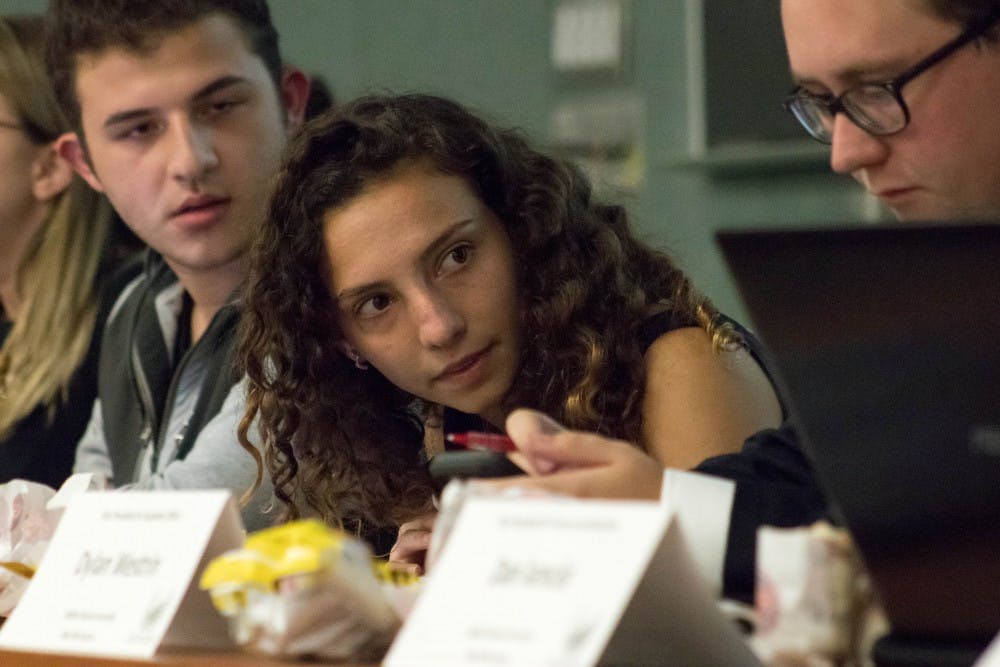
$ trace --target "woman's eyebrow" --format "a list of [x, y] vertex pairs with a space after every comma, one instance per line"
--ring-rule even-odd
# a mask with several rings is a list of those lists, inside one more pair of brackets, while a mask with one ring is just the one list
[[470, 217], [459, 221], [450, 226], [446, 229], [431, 242], [421, 254], [421, 259], [425, 261], [429, 259], [438, 252], [441, 246], [446, 245], [453, 236], [462, 231], [476, 222], [476, 218]]
[[[477, 218], [471, 217], [462, 220], [450, 226], [430, 242], [420, 256], [422, 261], [426, 261], [432, 257], [457, 234], [471, 226], [476, 222]], [[335, 298], [339, 301], [346, 300], [368, 292], [386, 289], [389, 285], [384, 281], [375, 281], [370, 283], [349, 287], [337, 293]]]

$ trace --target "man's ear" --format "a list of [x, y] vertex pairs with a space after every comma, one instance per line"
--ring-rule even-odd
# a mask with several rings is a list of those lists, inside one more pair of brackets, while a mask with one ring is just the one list
[[76, 132], [70, 132], [62, 135], [56, 139], [55, 146], [58, 153], [91, 187], [99, 192], [104, 192], [103, 186], [91, 167], [84, 148]]
[[290, 67], [285, 67], [282, 73], [280, 89], [280, 98], [286, 114], [286, 124], [290, 132], [296, 130], [303, 122], [310, 89], [310, 82], [307, 76], [299, 69]]
[[73, 167], [59, 155], [55, 143], [51, 143], [41, 147], [32, 165], [31, 171], [33, 196], [40, 202], [47, 202], [62, 193], [69, 185], [73, 176]]

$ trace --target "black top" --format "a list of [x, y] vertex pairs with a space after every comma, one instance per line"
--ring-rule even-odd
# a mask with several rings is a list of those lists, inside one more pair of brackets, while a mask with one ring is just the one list
[[[89, 347], [81, 363], [70, 380], [65, 400], [59, 399], [51, 420], [48, 407], [40, 405], [18, 423], [0, 443], [0, 484], [15, 479], [30, 480], [58, 488], [71, 473], [77, 444], [89, 421], [97, 391], [97, 363], [101, 335], [114, 298], [128, 281], [137, 274], [140, 264], [129, 262], [103, 282], [98, 313]], [[13, 326], [12, 322], [3, 322], [0, 326], [0, 346], [5, 341]]]
[[[760, 526], [794, 527], [808, 525], [822, 518], [828, 518], [828, 504], [810, 463], [801, 449], [798, 435], [790, 423], [784, 401], [776, 387], [764, 347], [752, 334], [737, 322], [723, 316], [743, 338], [746, 348], [768, 377], [781, 403], [783, 423], [779, 428], [760, 431], [746, 440], [738, 453], [716, 456], [701, 462], [694, 471], [734, 481], [735, 487], [723, 573], [723, 596], [747, 602], [753, 602], [756, 564], [756, 532]], [[666, 313], [648, 318], [640, 329], [640, 337], [647, 349], [659, 336], [677, 326]]]

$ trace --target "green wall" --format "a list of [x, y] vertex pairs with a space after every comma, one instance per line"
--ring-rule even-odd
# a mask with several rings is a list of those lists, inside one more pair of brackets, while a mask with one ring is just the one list
[[[681, 264], [724, 311], [745, 320], [744, 312], [713, 243], [713, 233], [717, 228], [831, 223], [878, 216], [853, 183], [827, 173], [822, 154], [809, 149], [803, 158], [796, 146], [791, 158], [753, 158], [732, 161], [724, 157], [700, 160], [690, 154], [690, 135], [700, 131], [690, 109], [699, 84], [691, 78], [689, 33], [685, 28], [697, 3], [690, 0], [632, 0], [630, 4], [629, 63], [626, 74], [617, 78], [575, 81], [558, 76], [549, 64], [551, 17], [556, 0], [270, 0], [286, 59], [311, 73], [323, 75], [341, 101], [370, 91], [427, 91], [451, 96], [504, 124], [519, 126], [540, 143], [548, 142], [550, 113], [556, 105], [622, 94], [639, 99], [644, 117], [640, 146], [646, 173], [643, 187], [622, 196], [632, 211], [639, 231], [651, 241], [672, 251]], [[760, 63], [740, 56], [747, 50], [723, 40], [720, 61], [734, 66], [737, 80], [760, 69]], [[781, 101], [770, 91], [760, 99], [722, 100], [737, 114], [750, 114]], [[42, 11], [45, 0], [2, 0], [7, 11]], [[749, 29], [748, 40], [759, 40], [759, 32]], [[754, 3], [731, 3], [735, 7], [762, 6]]]

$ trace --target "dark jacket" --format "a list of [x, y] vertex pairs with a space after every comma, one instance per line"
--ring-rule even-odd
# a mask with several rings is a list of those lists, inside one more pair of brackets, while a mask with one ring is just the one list
[[[239, 311], [235, 299], [219, 310], [200, 339], [187, 349], [176, 347], [177, 336], [183, 336], [189, 324], [184, 318], [186, 294], [174, 273], [158, 255], [150, 253], [142, 274], [124, 289], [111, 313], [104, 336], [98, 370], [98, 406], [77, 451], [75, 472], [95, 472], [108, 478], [114, 486], [151, 489], [194, 489], [229, 488], [237, 499], [252, 485], [258, 473], [255, 460], [238, 442], [237, 430], [244, 408], [244, 388], [234, 369], [233, 354]], [[272, 496], [266, 474], [261, 488], [242, 512], [247, 530], [256, 530], [272, 523], [264, 511]]]

